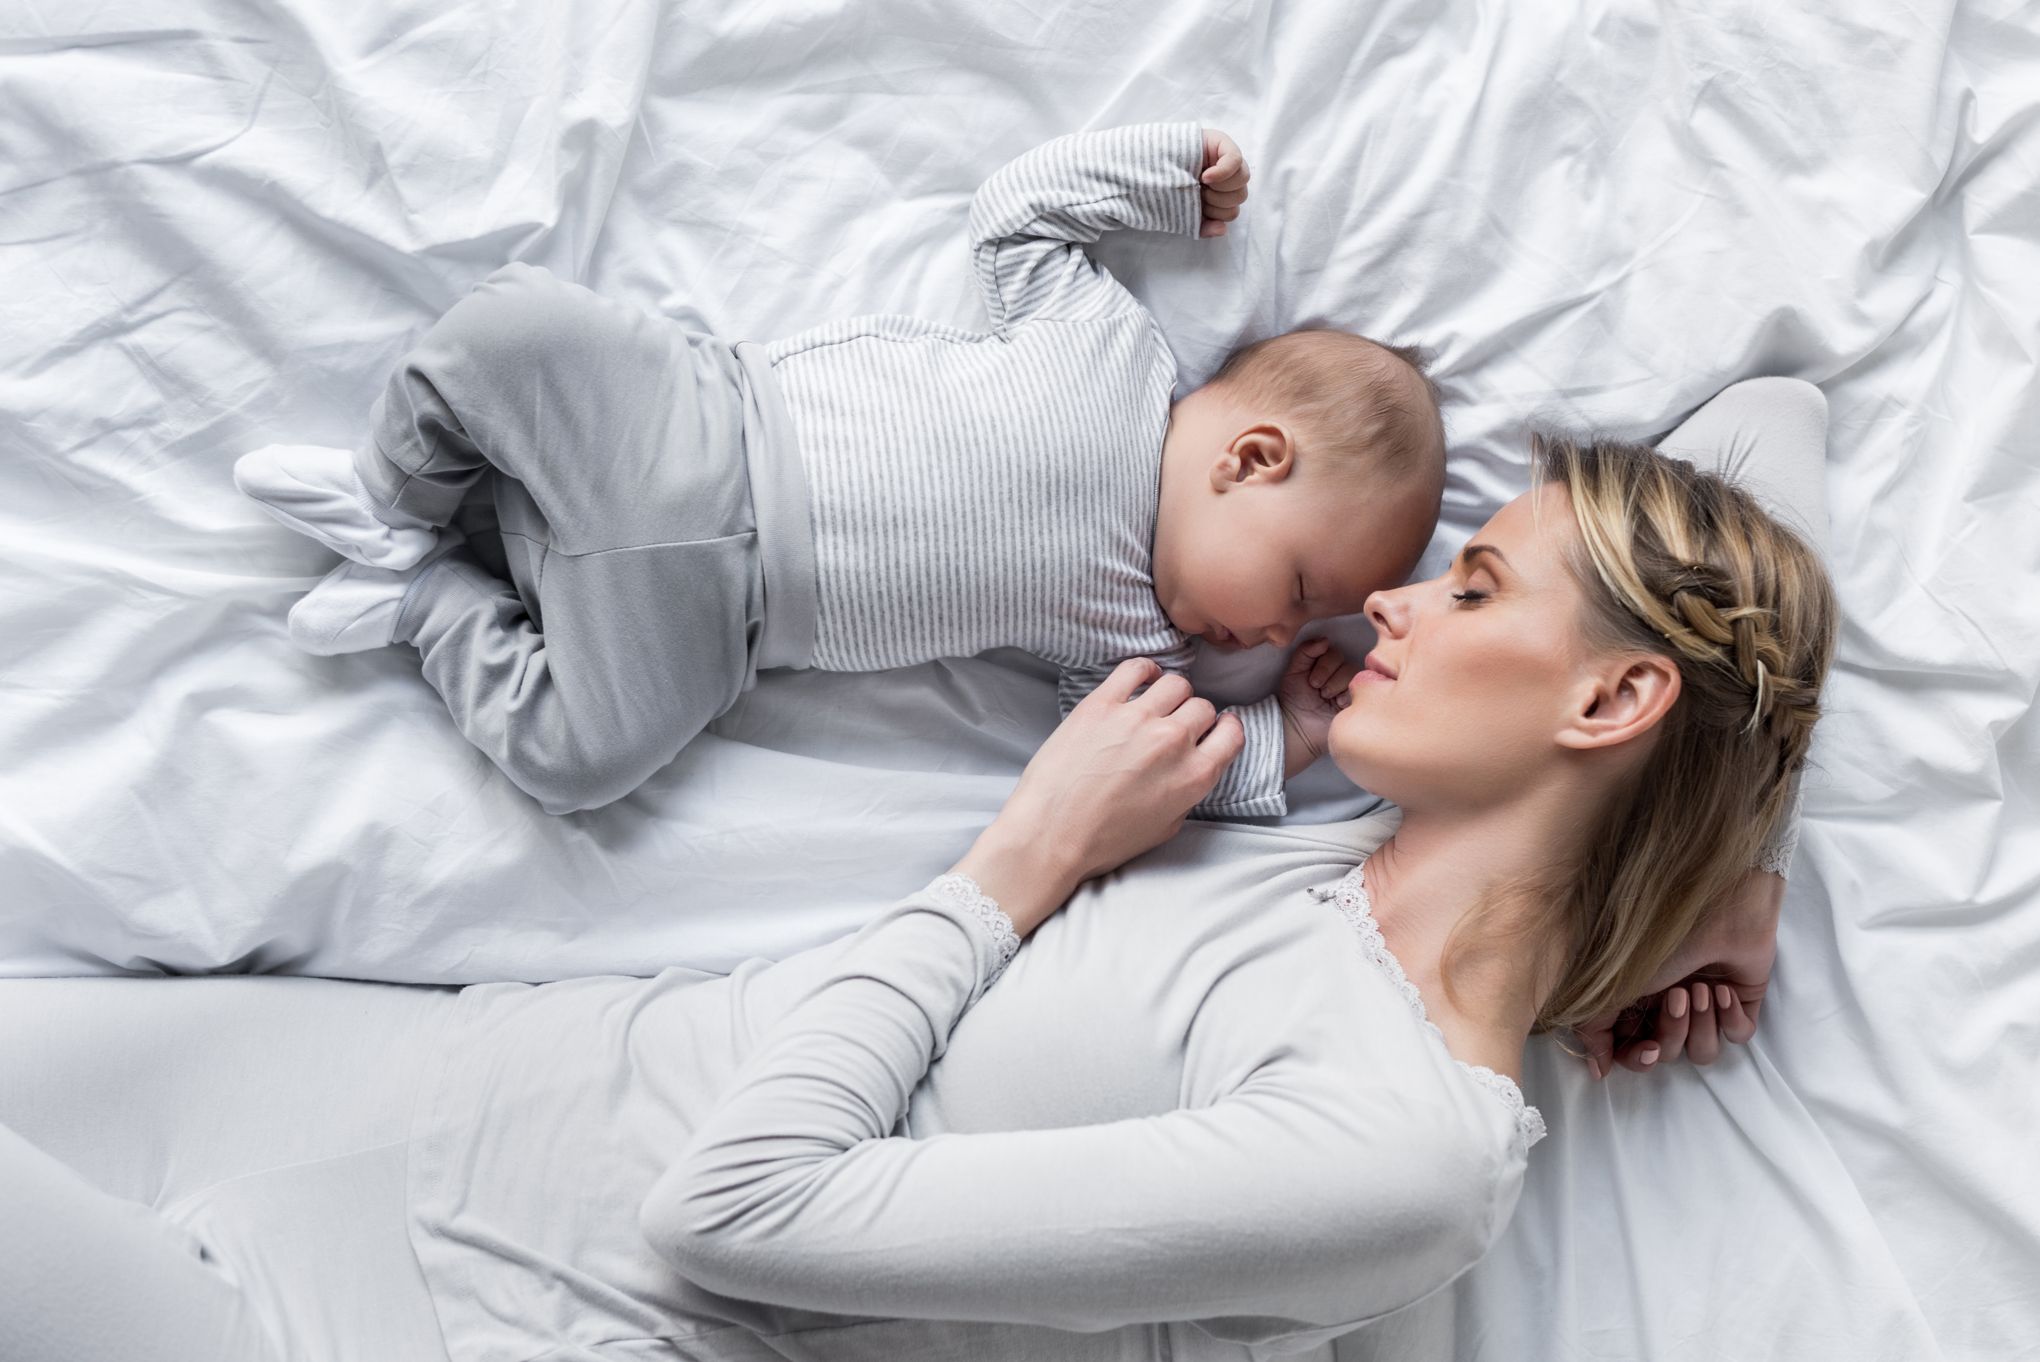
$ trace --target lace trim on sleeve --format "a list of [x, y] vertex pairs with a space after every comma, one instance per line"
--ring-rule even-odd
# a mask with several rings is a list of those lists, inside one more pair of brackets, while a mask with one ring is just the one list
[[930, 892], [974, 918], [989, 936], [996, 955], [996, 962], [986, 982], [987, 987], [998, 977], [1020, 948], [1020, 939], [1011, 920], [993, 899], [984, 893], [974, 880], [959, 874], [946, 874], [931, 882]]
[[[1358, 937], [1364, 954], [1382, 971], [1425, 1027], [1443, 1043], [1443, 1033], [1429, 1018], [1420, 992], [1390, 949], [1373, 915], [1364, 882], [1363, 865], [1355, 867], [1338, 885], [1330, 889], [1312, 889], [1313, 896], [1333, 904]], [[1527, 1103], [1514, 1080], [1487, 1067], [1454, 1059], [1455, 1063], [1478, 1084], [1502, 1102], [1513, 1118], [1518, 1147], [1525, 1152], [1548, 1134], [1547, 1127], [1540, 1111]]]

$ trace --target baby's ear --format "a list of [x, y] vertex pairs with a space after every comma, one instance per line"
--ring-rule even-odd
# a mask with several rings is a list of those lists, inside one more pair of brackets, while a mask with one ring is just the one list
[[1249, 426], [1236, 435], [1221, 458], [1220, 465], [1229, 465], [1226, 479], [1234, 484], [1252, 481], [1279, 482], [1289, 477], [1295, 467], [1296, 445], [1287, 426], [1274, 422], [1263, 422]]

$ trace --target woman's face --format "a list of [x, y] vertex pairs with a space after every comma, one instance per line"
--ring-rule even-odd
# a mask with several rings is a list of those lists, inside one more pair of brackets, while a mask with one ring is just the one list
[[1582, 637], [1583, 594], [1565, 559], [1578, 530], [1564, 487], [1550, 483], [1507, 504], [1468, 543], [1445, 574], [1369, 597], [1365, 608], [1379, 636], [1352, 688], [1352, 703], [1332, 724], [1329, 749], [1342, 772], [1363, 787], [1407, 807], [1468, 809], [1503, 800], [1534, 782], [1568, 751], [1561, 737], [1600, 679]]

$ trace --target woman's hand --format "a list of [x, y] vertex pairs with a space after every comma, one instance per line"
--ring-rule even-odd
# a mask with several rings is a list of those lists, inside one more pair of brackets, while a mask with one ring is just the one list
[[1217, 129], [1205, 128], [1203, 132], [1202, 209], [1201, 238], [1224, 236], [1229, 222], [1237, 218], [1241, 207], [1247, 197], [1250, 174], [1241, 150], [1231, 137]]
[[1285, 728], [1285, 779], [1296, 776], [1326, 751], [1331, 723], [1351, 702], [1350, 685], [1358, 668], [1327, 640], [1319, 637], [1297, 647], [1275, 693]]
[[1617, 1064], [1640, 1072], [1684, 1055], [1700, 1065], [1714, 1062], [1724, 1042], [1745, 1043], [1754, 1035], [1775, 959], [1776, 932], [1785, 881], [1775, 873], [1753, 870], [1746, 875], [1738, 894], [1669, 961], [1645, 998], [1619, 1014], [1601, 1018], [1581, 1030], [1591, 1074], [1602, 1078]]
[[1192, 695], [1189, 683], [1145, 658], [1125, 661], [1069, 714], [1029, 763], [1000, 814], [954, 869], [972, 879], [1001, 906], [1023, 938], [1058, 908], [1083, 880], [1114, 868], [1171, 837], [1194, 806], [1208, 794], [1244, 744], [1244, 732], [1236, 717], [1219, 717], [1210, 702]]

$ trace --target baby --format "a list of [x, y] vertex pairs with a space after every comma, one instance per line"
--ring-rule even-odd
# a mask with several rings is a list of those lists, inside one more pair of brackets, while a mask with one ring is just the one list
[[[1241, 349], [1206, 386], [1172, 403], [1176, 365], [1151, 316], [1083, 248], [1111, 229], [1221, 236], [1246, 196], [1247, 167], [1231, 138], [1192, 124], [1152, 124], [1067, 136], [1016, 159], [983, 184], [970, 209], [974, 260], [993, 326], [979, 333], [896, 315], [841, 320], [772, 344], [733, 344], [636, 311], [523, 264], [501, 269], [450, 310], [401, 364], [371, 412], [371, 438], [354, 451], [273, 445], [240, 459], [235, 482], [279, 520], [348, 557], [290, 612], [291, 638], [316, 654], [410, 643], [463, 734], [551, 813], [597, 808], [634, 790], [733, 703], [763, 667], [875, 670], [1014, 645], [1060, 665], [1065, 711], [1129, 655], [1182, 671], [1199, 636], [1222, 649], [1288, 643], [1308, 620], [1357, 612], [1370, 592], [1402, 583], [1431, 535], [1442, 494], [1445, 446], [1434, 391], [1412, 353], [1334, 330], [1297, 331]], [[1352, 668], [1320, 642], [1300, 650], [1275, 696], [1236, 709], [1247, 742], [1199, 814], [1240, 817], [1284, 812], [1284, 781], [1318, 754]], [[448, 528], [471, 489], [490, 471], [507, 581]]]

